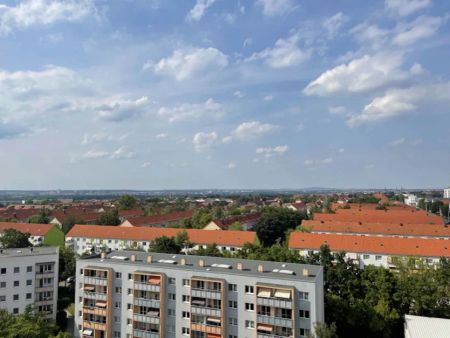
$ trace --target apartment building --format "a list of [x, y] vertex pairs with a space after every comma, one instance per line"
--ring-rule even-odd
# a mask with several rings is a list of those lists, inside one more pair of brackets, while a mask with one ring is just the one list
[[298, 251], [300, 255], [305, 256], [320, 250], [321, 245], [327, 244], [332, 252], [336, 252], [345, 251], [348, 259], [352, 260], [362, 268], [368, 265], [372, 265], [395, 269], [401, 262], [419, 262], [427, 264], [434, 264], [438, 263], [441, 257], [450, 257], [450, 240], [442, 238], [411, 238], [380, 236], [367, 236], [343, 234], [292, 232], [289, 238], [289, 248]]
[[148, 253], [136, 251], [118, 251], [93, 258], [77, 259], [75, 310], [75, 337], [112, 338], [173, 338], [177, 337], [212, 338], [258, 338], [305, 337], [314, 329], [314, 323], [324, 321], [323, 270], [321, 266], [197, 256]]
[[450, 187], [449, 187], [445, 189], [444, 188], [443, 197], [445, 199], [450, 199]]
[[95, 225], [76, 225], [66, 234], [66, 246], [71, 246], [74, 250], [74, 252], [80, 255], [84, 253], [97, 252], [104, 250], [113, 250], [138, 249], [148, 251], [154, 239], [162, 236], [173, 237], [179, 233], [185, 231], [188, 235], [191, 242], [195, 244], [193, 248], [205, 247], [209, 244], [217, 244], [220, 250], [226, 250], [233, 251], [239, 248], [242, 248], [245, 243], [255, 243], [257, 240], [256, 233], [251, 231], [211, 231], [200, 229], [177, 229], [173, 228], [141, 227], [107, 226]]
[[5, 309], [14, 314], [19, 314], [24, 312], [27, 306], [32, 306], [36, 312], [42, 314], [45, 318], [52, 319], [56, 319], [58, 289], [58, 273], [59, 251], [59, 247], [30, 247], [32, 248], [10, 249], [0, 249], [0, 308]]

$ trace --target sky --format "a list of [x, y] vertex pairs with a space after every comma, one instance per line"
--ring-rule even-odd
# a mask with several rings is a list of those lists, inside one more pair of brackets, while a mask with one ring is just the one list
[[340, 188], [443, 188], [450, 184], [450, 2], [434, 0], [337, 1], [277, 0], [32, 0], [0, 1], [0, 189], [253, 189], [321, 187]]

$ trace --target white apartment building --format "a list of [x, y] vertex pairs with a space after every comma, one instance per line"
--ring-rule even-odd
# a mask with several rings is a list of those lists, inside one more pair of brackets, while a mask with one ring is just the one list
[[416, 207], [417, 207], [419, 200], [420, 200], [416, 195], [412, 194], [404, 194], [404, 203], [409, 206]]
[[11, 314], [19, 314], [24, 312], [27, 306], [32, 306], [36, 312], [42, 314], [47, 318], [56, 319], [58, 288], [58, 273], [59, 251], [59, 247], [30, 247], [32, 248], [10, 249], [0, 249], [0, 308], [8, 310]]
[[107, 338], [112, 337], [133, 338], [137, 337], [158, 338], [192, 337], [199, 338], [257, 338], [306, 337], [314, 328], [314, 323], [324, 321], [323, 270], [321, 266], [210, 257], [148, 253], [133, 251], [119, 251], [98, 257], [77, 260], [75, 312], [75, 337]]
[[445, 189], [444, 188], [443, 198], [448, 199], [450, 199], [450, 187], [449, 187]]

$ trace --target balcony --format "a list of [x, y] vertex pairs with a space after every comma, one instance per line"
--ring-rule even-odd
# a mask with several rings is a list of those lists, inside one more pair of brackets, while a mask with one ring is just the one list
[[108, 282], [107, 278], [105, 277], [99, 277], [85, 276], [84, 279], [84, 283], [86, 284], [99, 285], [103, 286], [107, 286]]
[[269, 334], [261, 333], [258, 332], [257, 334], [257, 338], [293, 338], [293, 336], [292, 335], [282, 336], [277, 335], [273, 334]]
[[54, 271], [41, 271], [43, 272], [37, 271], [36, 274], [36, 279], [51, 278], [55, 277], [54, 276]]
[[191, 303], [191, 312], [192, 314], [209, 316], [216, 317], [221, 317], [221, 309], [211, 308], [193, 305]]
[[134, 298], [133, 303], [133, 304], [137, 306], [141, 306], [153, 308], [160, 308], [160, 302], [159, 300], [155, 300], [142, 298]]
[[197, 323], [191, 323], [191, 330], [194, 331], [199, 331], [213, 334], [217, 334], [221, 335], [222, 333], [222, 328], [219, 326], [213, 326], [205, 324]]
[[35, 305], [37, 306], [52, 305], [54, 301], [51, 297], [50, 299], [46, 299], [38, 300], [35, 301]]
[[137, 290], [145, 291], [158, 292], [159, 294], [160, 290], [160, 285], [158, 284], [153, 284], [143, 283], [135, 281], [134, 284], [134, 289]]
[[212, 299], [221, 299], [222, 297], [221, 291], [210, 290], [204, 289], [192, 289], [191, 291], [191, 295], [192, 297], [196, 297]]
[[161, 334], [152, 332], [140, 330], [138, 329], [134, 329], [133, 332], [133, 337], [142, 338], [159, 338]]
[[293, 327], [293, 324], [292, 319], [282, 318], [270, 316], [262, 315], [257, 315], [257, 322], [261, 324], [265, 324], [269, 325], [276, 326], [291, 328]]
[[49, 284], [51, 285], [47, 285], [37, 286], [35, 290], [36, 293], [41, 292], [53, 292], [54, 288], [53, 284]]
[[101, 293], [85, 291], [83, 293], [83, 297], [85, 298], [97, 300], [101, 300], [106, 301], [107, 299], [107, 294], [105, 293]]
[[286, 309], [292, 309], [292, 301], [290, 300], [286, 300], [274, 298], [269, 298], [257, 297], [257, 305], [261, 305]]
[[154, 316], [153, 314], [152, 316], [150, 311], [147, 315], [133, 313], [133, 321], [136, 321], [144, 323], [160, 325], [160, 321], [159, 314], [155, 311]]
[[83, 313], [96, 315], [107, 316], [107, 312], [106, 308], [102, 308], [93, 306], [83, 306]]
[[99, 330], [106, 331], [106, 323], [94, 322], [89, 321], [85, 320], [83, 320], [83, 327], [86, 328], [95, 330]]

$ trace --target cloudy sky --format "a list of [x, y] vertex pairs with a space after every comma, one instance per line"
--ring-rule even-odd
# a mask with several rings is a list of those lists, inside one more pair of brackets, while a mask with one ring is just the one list
[[450, 183], [450, 2], [436, 0], [320, 1], [286, 0], [24, 0], [18, 1], [0, 0], [0, 189], [111, 188], [151, 189], [196, 188], [295, 188], [316, 186], [329, 187], [444, 187]]

